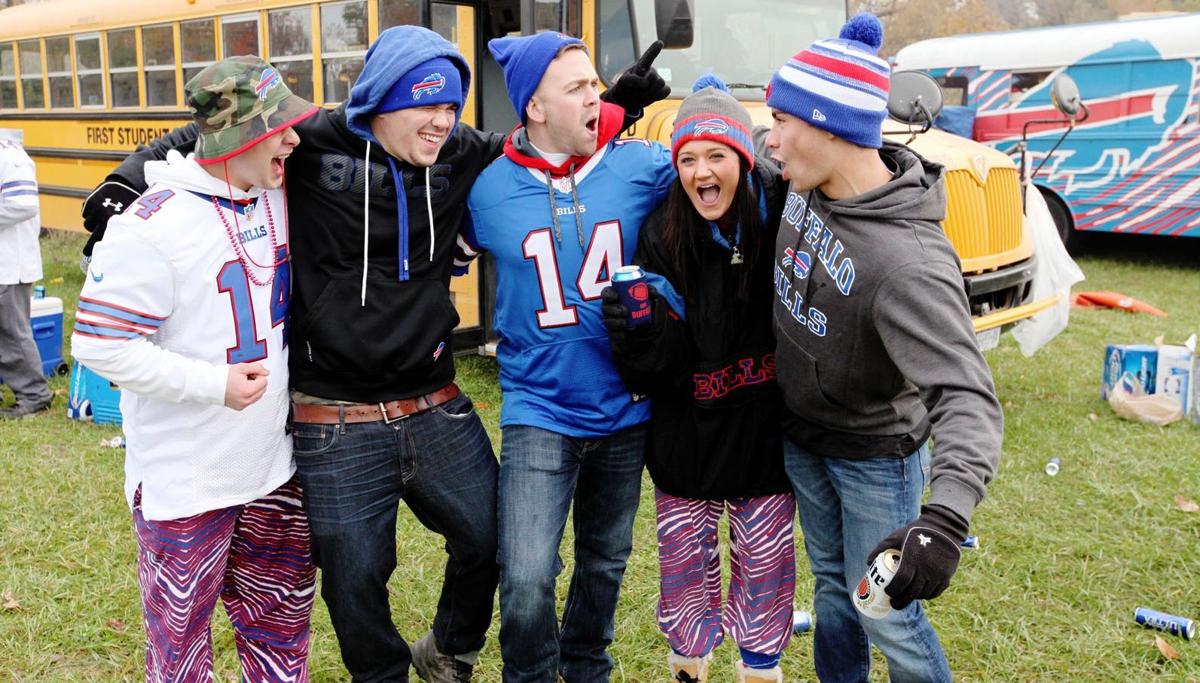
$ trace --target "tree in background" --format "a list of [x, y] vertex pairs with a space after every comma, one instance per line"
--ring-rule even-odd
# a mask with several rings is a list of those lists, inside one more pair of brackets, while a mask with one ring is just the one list
[[850, 12], [870, 11], [879, 16], [885, 25], [885, 40], [880, 55], [893, 56], [900, 48], [922, 39], [965, 33], [973, 33], [1108, 20], [1135, 13], [1170, 11], [1200, 11], [1200, 0], [850, 0]]

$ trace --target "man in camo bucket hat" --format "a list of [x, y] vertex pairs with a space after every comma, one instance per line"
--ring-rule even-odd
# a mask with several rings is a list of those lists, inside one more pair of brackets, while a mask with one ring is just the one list
[[315, 105], [291, 93], [279, 72], [268, 63], [256, 57], [247, 55], [227, 58], [204, 69], [185, 84], [185, 97], [201, 133], [193, 153], [200, 164], [208, 164], [226, 160], [247, 150], [268, 137], [294, 125], [316, 113]]
[[202, 133], [194, 154], [185, 158], [176, 151], [144, 167], [149, 186], [127, 211], [110, 219], [106, 239], [96, 244], [77, 313], [73, 342], [77, 360], [122, 387], [127, 445], [125, 493], [132, 512], [138, 547], [138, 574], [147, 636], [145, 677], [148, 682], [212, 679], [210, 619], [219, 596], [235, 631], [243, 681], [308, 681], [307, 660], [316, 571], [310, 556], [310, 537], [286, 426], [290, 404], [285, 333], [290, 299], [289, 236], [282, 189], [284, 162], [300, 139], [291, 125], [317, 112], [316, 106], [292, 95], [274, 68], [255, 57], [232, 57], [206, 68], [187, 84], [187, 98]]

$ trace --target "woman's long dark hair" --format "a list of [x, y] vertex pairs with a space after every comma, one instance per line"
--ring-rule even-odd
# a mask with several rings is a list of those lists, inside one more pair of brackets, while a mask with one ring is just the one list
[[[680, 286], [680, 293], [686, 297], [690, 273], [700, 266], [703, 242], [711, 239], [711, 229], [708, 223], [697, 211], [683, 188], [681, 180], [677, 179], [670, 189], [663, 218], [662, 239]], [[762, 248], [763, 231], [756, 192], [751, 190], [750, 169], [746, 160], [738, 155], [740, 167], [739, 181], [730, 208], [735, 225], [741, 223], [739, 247], [744, 263], [736, 269], [736, 295], [738, 300], [745, 301], [750, 297], [751, 275]]]

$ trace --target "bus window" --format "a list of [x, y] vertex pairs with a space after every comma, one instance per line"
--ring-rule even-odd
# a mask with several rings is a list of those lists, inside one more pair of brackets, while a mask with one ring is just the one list
[[1011, 81], [1009, 101], [1012, 102], [1017, 100], [1027, 91], [1036, 87], [1045, 81], [1050, 75], [1051, 71], [1039, 71], [1035, 72], [1014, 72], [1011, 77]]
[[185, 84], [208, 65], [214, 63], [216, 59], [214, 22], [211, 18], [192, 21], [182, 22], [180, 26], [182, 56], [183, 78]]
[[145, 80], [146, 102], [147, 106], [177, 106], [175, 76], [175, 58], [172, 25], [159, 25], [142, 28], [143, 57]]
[[46, 107], [42, 79], [42, 60], [40, 46], [40, 41], [36, 40], [18, 42], [18, 50], [20, 61], [20, 70], [23, 99], [23, 105], [25, 109]]
[[269, 62], [278, 70], [290, 90], [296, 95], [310, 101], [313, 99], [312, 24], [312, 15], [309, 7], [301, 7], [268, 12]]
[[350, 89], [362, 70], [363, 58], [368, 42], [367, 9], [366, 0], [352, 0], [321, 5], [320, 9], [324, 96], [325, 103], [336, 103], [349, 98]]
[[74, 103], [72, 87], [71, 62], [69, 40], [67, 36], [46, 38], [47, 70], [49, 85], [49, 107], [54, 108], [74, 108]]
[[78, 84], [79, 102], [80, 107], [101, 107], [105, 105], [102, 58], [100, 44], [99, 34], [80, 34], [75, 37], [76, 72]]
[[[637, 56], [634, 51], [632, 20], [629, 11], [629, 3], [625, 0], [599, 0], [599, 32], [598, 69], [600, 76], [610, 83], [614, 81], [620, 71], [633, 64]], [[670, 79], [670, 70], [663, 78]]]
[[379, 29], [382, 33], [384, 29], [399, 25], [418, 25], [422, 24], [421, 17], [421, 0], [378, 0]]
[[458, 40], [458, 6], [438, 2], [434, 2], [431, 7], [430, 28], [447, 40], [457, 44]]
[[138, 92], [138, 74], [135, 29], [110, 30], [107, 35], [110, 94], [113, 107], [139, 107]]
[[260, 56], [259, 43], [258, 14], [241, 14], [222, 17], [222, 57], [226, 58], [236, 56], [251, 55]]
[[532, 32], [547, 30], [557, 31], [577, 37], [581, 37], [581, 13], [580, 0], [534, 0], [532, 10]]
[[0, 109], [15, 109], [17, 105], [17, 91], [15, 69], [14, 47], [12, 43], [0, 43]]
[[945, 106], [966, 106], [968, 99], [968, 91], [969, 81], [967, 77], [963, 76], [944, 76], [936, 79], [941, 86], [943, 93], [943, 101]]

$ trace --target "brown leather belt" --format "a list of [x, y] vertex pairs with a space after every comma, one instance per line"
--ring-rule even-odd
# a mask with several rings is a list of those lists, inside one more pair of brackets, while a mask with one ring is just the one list
[[447, 402], [459, 396], [460, 391], [456, 384], [452, 383], [433, 392], [414, 398], [396, 400], [385, 403], [369, 404], [334, 405], [292, 403], [293, 421], [299, 423], [322, 424], [357, 423], [381, 421], [389, 424], [428, 410], [436, 406]]

